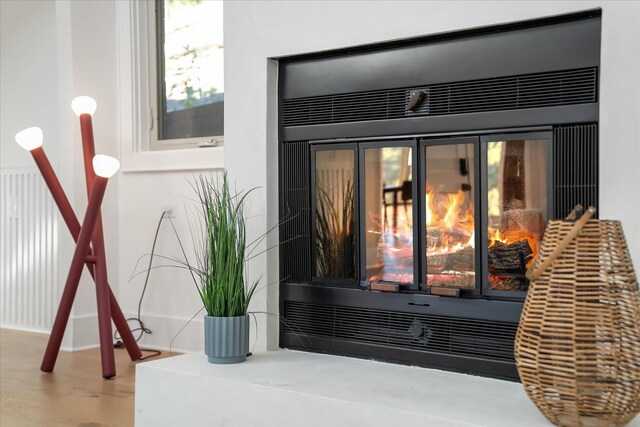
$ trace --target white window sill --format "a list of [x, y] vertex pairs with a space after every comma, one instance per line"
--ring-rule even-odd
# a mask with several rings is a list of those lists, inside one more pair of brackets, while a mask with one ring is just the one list
[[193, 170], [201, 170], [224, 169], [224, 147], [207, 147], [205, 148], [196, 148], [177, 150], [170, 150], [128, 153], [122, 158], [122, 166], [121, 171], [125, 173], [168, 171]]

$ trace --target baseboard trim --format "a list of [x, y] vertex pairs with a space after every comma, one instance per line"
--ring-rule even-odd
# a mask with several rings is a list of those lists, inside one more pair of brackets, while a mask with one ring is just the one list
[[62, 350], [71, 352], [84, 350], [99, 347], [99, 334], [97, 314], [87, 314], [89, 315], [72, 316], [69, 321], [61, 349]]
[[[96, 313], [88, 315], [74, 316], [69, 318], [60, 350], [68, 352], [80, 351], [89, 349], [99, 347], [99, 335], [97, 317]], [[40, 329], [22, 325], [17, 325], [2, 323], [0, 328], [8, 329], [26, 332], [50, 335], [52, 329]]]
[[19, 325], [15, 325], [8, 323], [0, 323], [0, 329], [6, 329], [24, 332], [26, 332], [44, 334], [50, 334], [50, 330], [49, 330], [34, 328], [26, 326]]
[[[150, 334], [145, 334], [139, 342], [140, 348], [145, 348], [170, 352], [183, 353], [197, 351], [202, 351], [204, 343], [203, 324], [203, 320], [204, 314], [193, 319], [179, 317], [148, 314], [143, 314], [142, 317], [146, 327], [153, 332]], [[126, 318], [137, 317], [136, 313], [125, 313]], [[136, 322], [129, 322], [130, 328], [135, 328], [138, 326]], [[138, 337], [138, 332], [134, 332], [134, 336]]]
[[70, 347], [68, 346], [61, 346], [60, 350], [62, 351], [69, 352], [74, 352], [92, 349], [100, 347], [99, 346], [99, 344], [89, 344], [91, 345], [79, 346]]
[[[204, 338], [204, 313], [191, 320], [187, 318], [149, 314], [143, 314], [142, 317], [146, 327], [151, 330], [152, 334], [145, 334], [139, 342], [139, 347], [169, 352], [184, 353], [203, 350]], [[99, 347], [99, 336], [97, 314], [70, 317], [61, 350], [71, 352], [95, 348]], [[0, 327], [10, 329], [47, 334], [50, 334], [50, 330], [42, 330], [16, 325], [8, 325], [2, 324]], [[254, 320], [250, 319], [252, 332], [250, 346], [253, 350], [255, 341]], [[136, 317], [135, 313], [124, 313], [126, 318]], [[128, 322], [131, 328], [137, 328], [136, 322]], [[139, 333], [135, 332], [133, 336], [137, 337]], [[114, 333], [116, 328], [112, 323]]]

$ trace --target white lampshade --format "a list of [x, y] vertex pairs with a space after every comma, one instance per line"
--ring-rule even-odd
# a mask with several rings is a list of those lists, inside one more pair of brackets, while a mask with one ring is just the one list
[[71, 103], [71, 107], [75, 114], [79, 117], [83, 114], [88, 114], [92, 116], [95, 112], [97, 107], [96, 101], [92, 98], [88, 96], [80, 96], [73, 99]]
[[106, 178], [112, 177], [118, 170], [120, 166], [120, 162], [116, 158], [104, 155], [96, 155], [93, 159], [93, 167], [96, 175]]
[[37, 148], [41, 147], [43, 142], [43, 133], [41, 128], [37, 127], [30, 127], [18, 132], [15, 136], [15, 140], [20, 146], [26, 150], [30, 151]]

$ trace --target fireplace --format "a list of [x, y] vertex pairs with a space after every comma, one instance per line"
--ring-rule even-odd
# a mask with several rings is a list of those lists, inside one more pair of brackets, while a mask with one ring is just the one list
[[283, 347], [394, 361], [517, 380], [513, 357], [513, 340], [529, 283], [524, 275], [537, 255], [547, 219], [564, 218], [575, 204], [597, 205], [598, 113], [599, 11], [333, 52], [282, 59], [280, 63], [280, 205], [281, 229], [280, 342]]

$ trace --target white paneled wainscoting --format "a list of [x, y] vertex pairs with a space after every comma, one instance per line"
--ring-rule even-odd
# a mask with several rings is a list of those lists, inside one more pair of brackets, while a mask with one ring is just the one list
[[54, 318], [59, 296], [57, 268], [58, 227], [56, 207], [39, 172], [34, 169], [1, 169], [0, 174], [0, 263], [0, 327], [38, 331], [49, 331]]

